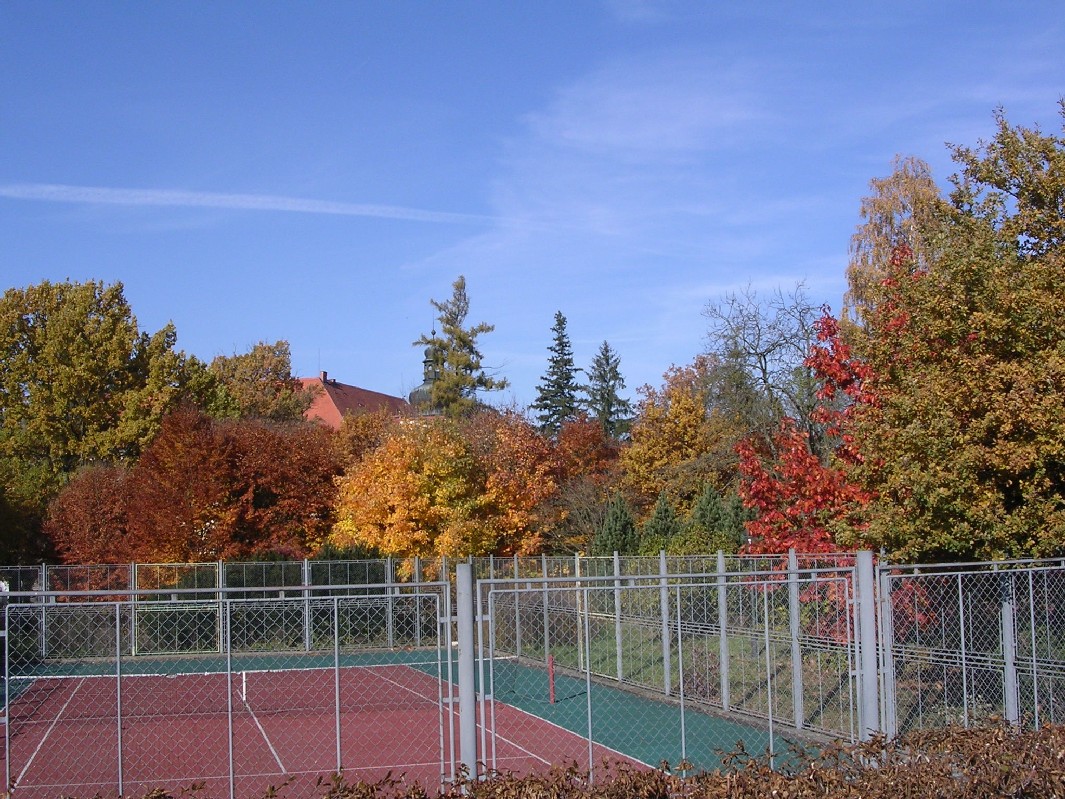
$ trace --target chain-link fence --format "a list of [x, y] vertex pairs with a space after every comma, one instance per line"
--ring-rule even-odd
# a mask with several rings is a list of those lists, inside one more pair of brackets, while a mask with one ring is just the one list
[[109, 794], [141, 795], [159, 786], [177, 791], [199, 783], [210, 796], [261, 797], [273, 786], [294, 796], [313, 795], [316, 782], [337, 773], [373, 780], [401, 770], [429, 786], [454, 777], [452, 662], [450, 656], [450, 595], [447, 583], [406, 584], [401, 594], [384, 585], [374, 594], [351, 585], [345, 595], [318, 596], [301, 590], [293, 596], [247, 599], [223, 593], [221, 599], [199, 600], [191, 589], [176, 599], [155, 596], [153, 601], [109, 601], [90, 596], [65, 596], [61, 602], [11, 603], [5, 609], [6, 635], [4, 775], [16, 797]]
[[885, 610], [883, 614], [885, 730], [892, 735], [916, 729], [955, 724], [965, 725], [1000, 720], [1037, 727], [1043, 722], [1065, 722], [1065, 565], [1058, 561], [911, 567], [883, 567], [880, 586]]
[[482, 757], [488, 768], [506, 770], [536, 766], [528, 754], [544, 736], [556, 741], [556, 762], [565, 756], [594, 772], [606, 755], [654, 766], [664, 761], [687, 768], [706, 769], [721, 766], [721, 754], [742, 741], [748, 751], [787, 751], [789, 739], [812, 741], [828, 736], [855, 739], [857, 732], [855, 665], [850, 570], [793, 570], [787, 573], [717, 573], [647, 577], [626, 576], [480, 581], [480, 605], [487, 608], [487, 623], [482, 626], [480, 677], [490, 690], [482, 693]]
[[714, 768], [741, 741], [748, 751], [786, 753], [790, 741], [812, 743], [999, 719], [1021, 726], [1065, 722], [1065, 562], [1060, 561], [908, 567], [873, 563], [872, 555], [726, 557], [558, 557], [427, 560], [305, 561], [66, 568], [11, 567], [0, 572], [5, 585], [4, 773], [15, 796], [143, 792], [152, 787], [183, 788], [202, 782], [210, 795], [259, 798], [272, 785], [295, 797], [315, 794], [314, 782], [343, 768], [347, 778], [378, 778], [390, 770], [429, 785], [454, 777], [459, 761], [472, 771], [541, 769], [573, 762], [594, 772], [607, 757], [655, 768], [663, 761], [684, 769]]

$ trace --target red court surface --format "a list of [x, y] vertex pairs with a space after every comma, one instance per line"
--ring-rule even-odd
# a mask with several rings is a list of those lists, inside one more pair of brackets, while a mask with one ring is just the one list
[[[439, 703], [440, 683], [436, 677], [406, 665], [390, 665], [371, 668], [341, 669], [339, 687], [331, 670], [234, 675], [130, 676], [122, 679], [120, 695], [114, 677], [41, 678], [12, 702], [7, 744], [0, 757], [10, 756], [10, 786], [16, 799], [110, 796], [121, 794], [136, 797], [161, 787], [175, 792], [201, 784], [200, 797], [229, 797], [231, 747], [236, 797], [258, 799], [274, 786], [290, 797], [323, 795], [316, 782], [329, 780], [337, 769], [337, 727], [345, 779], [377, 781], [388, 773], [421, 783], [431, 791], [452, 772], [451, 757], [457, 753], [458, 713]], [[507, 733], [487, 737], [487, 750], [480, 759], [501, 771], [529, 772], [574, 762], [588, 765], [587, 740], [512, 707], [496, 703], [496, 728]], [[595, 763], [618, 754], [597, 746], [593, 752]], [[122, 708], [121, 731], [116, 718], [119, 701]], [[339, 724], [335, 709], [338, 689], [340, 696]], [[226, 708], [232, 703], [232, 725]], [[5, 774], [9, 763], [0, 759]]]

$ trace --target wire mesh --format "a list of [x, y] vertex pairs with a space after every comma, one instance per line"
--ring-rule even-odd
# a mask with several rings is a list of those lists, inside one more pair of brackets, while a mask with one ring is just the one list
[[405, 585], [405, 594], [368, 594], [352, 585], [344, 596], [276, 595], [263, 599], [224, 598], [211, 601], [141, 600], [9, 604], [5, 609], [7, 641], [4, 690], [6, 781], [20, 798], [66, 794], [140, 794], [159, 787], [180, 790], [199, 782], [207, 795], [260, 797], [281, 784], [290, 796], [314, 795], [316, 781], [340, 772], [372, 780], [402, 769], [428, 786], [454, 777], [452, 682], [449, 640], [450, 594], [445, 584]]
[[480, 586], [490, 620], [483, 646], [481, 670], [487, 686], [483, 711], [489, 732], [483, 746], [488, 769], [537, 768], [526, 753], [512, 751], [513, 741], [522, 742], [522, 752], [551, 751], [553, 763], [566, 753], [594, 772], [604, 753], [649, 765], [686, 763], [688, 768], [720, 767], [720, 752], [743, 740], [749, 751], [788, 749], [784, 736], [804, 738], [824, 734], [851, 739], [855, 737], [854, 659], [849, 571], [779, 575], [708, 574], [681, 578], [636, 578], [632, 577], [499, 581]]

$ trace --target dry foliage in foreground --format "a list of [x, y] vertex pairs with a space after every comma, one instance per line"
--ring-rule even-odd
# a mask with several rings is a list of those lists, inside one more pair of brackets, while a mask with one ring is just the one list
[[[722, 771], [682, 778], [665, 770], [640, 770], [620, 765], [598, 773], [594, 784], [576, 767], [523, 777], [501, 774], [484, 781], [466, 780], [433, 794], [396, 776], [374, 783], [348, 782], [340, 775], [320, 785], [320, 799], [535, 799], [755, 799], [820, 799], [849, 797], [865, 799], [931, 799], [935, 797], [1065, 799], [1065, 727], [1048, 725], [1037, 731], [1019, 733], [1004, 727], [968, 729], [952, 728], [909, 734], [890, 744], [882, 740], [852, 746], [832, 746], [809, 758], [793, 752], [794, 767], [787, 772], [772, 770], [766, 756], [755, 756], [740, 750], [729, 755]], [[172, 795], [162, 791], [150, 793], [143, 799], [173, 799]], [[269, 796], [285, 797], [283, 786]]]

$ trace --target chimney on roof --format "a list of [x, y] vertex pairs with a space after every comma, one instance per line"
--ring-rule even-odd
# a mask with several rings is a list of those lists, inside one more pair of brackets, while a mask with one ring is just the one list
[[323, 370], [320, 373], [320, 380], [324, 385], [327, 381], [327, 371]]

